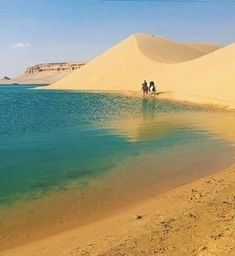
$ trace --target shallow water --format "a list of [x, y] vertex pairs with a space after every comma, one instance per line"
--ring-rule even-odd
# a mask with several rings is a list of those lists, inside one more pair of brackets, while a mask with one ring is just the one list
[[[71, 219], [78, 223], [86, 217], [87, 222], [112, 211], [116, 207], [132, 204], [170, 188], [230, 166], [234, 161], [234, 142], [233, 133], [235, 126], [233, 122], [235, 114], [214, 111], [200, 107], [178, 104], [160, 100], [133, 98], [116, 95], [57, 91], [33, 90], [31, 86], [0, 86], [0, 210], [2, 207], [3, 229], [10, 242], [14, 243], [9, 237], [13, 229], [21, 228], [21, 233], [32, 232], [35, 221], [46, 227], [51, 222], [56, 226], [58, 222], [67, 224], [66, 229], [75, 224]], [[22, 227], [21, 223], [25, 222], [26, 213], [40, 205], [40, 209], [32, 217], [32, 223], [27, 219], [28, 226]], [[73, 216], [78, 215], [79, 221]], [[16, 239], [17, 234], [11, 238]]]

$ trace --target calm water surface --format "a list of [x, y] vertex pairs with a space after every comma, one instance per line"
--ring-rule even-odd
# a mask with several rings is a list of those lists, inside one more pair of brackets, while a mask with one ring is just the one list
[[1, 237], [0, 250], [2, 250], [56, 233], [115, 213], [125, 207], [154, 196], [158, 193], [228, 167], [234, 163], [235, 121], [235, 113], [227, 113], [159, 100], [126, 97], [117, 95], [58, 91], [32, 90], [33, 86], [0, 86], [0, 207]]
[[21, 200], [29, 199], [40, 196], [51, 191], [64, 188], [74, 181], [81, 182], [103, 175], [119, 164], [129, 159], [134, 159], [142, 155], [155, 152], [175, 151], [183, 145], [197, 146], [198, 141], [207, 147], [211, 146], [213, 151], [215, 146], [218, 150], [227, 149], [232, 145], [220, 136], [197, 124], [197, 117], [203, 114], [209, 116], [208, 111], [195, 107], [160, 101], [137, 99], [113, 95], [80, 93], [76, 92], [47, 91], [31, 90], [31, 86], [23, 87], [1, 86], [0, 92], [0, 204], [4, 205]]

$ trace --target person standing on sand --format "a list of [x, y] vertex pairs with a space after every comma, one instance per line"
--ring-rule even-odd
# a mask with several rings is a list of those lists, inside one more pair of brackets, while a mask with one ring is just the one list
[[150, 91], [155, 98], [156, 92], [156, 87], [154, 81], [151, 81], [150, 84], [149, 89], [149, 93]]
[[146, 80], [145, 79], [142, 85], [143, 97], [146, 96], [147, 96], [149, 88], [148, 87]]

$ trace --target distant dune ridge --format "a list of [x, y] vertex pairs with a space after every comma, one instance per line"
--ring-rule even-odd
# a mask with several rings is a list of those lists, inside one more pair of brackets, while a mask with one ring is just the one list
[[216, 45], [208, 44], [184, 44], [175, 42], [162, 38], [146, 34], [134, 34], [128, 38], [91, 61], [81, 69], [73, 72], [61, 80], [47, 87], [49, 89], [101, 90], [112, 91], [131, 91], [140, 92], [141, 84], [144, 79], [149, 81], [154, 80], [157, 84], [157, 90], [164, 92], [159, 97], [169, 97], [178, 100], [184, 100], [198, 103], [215, 104], [225, 105], [234, 108], [235, 104], [235, 44], [230, 45], [222, 48]]

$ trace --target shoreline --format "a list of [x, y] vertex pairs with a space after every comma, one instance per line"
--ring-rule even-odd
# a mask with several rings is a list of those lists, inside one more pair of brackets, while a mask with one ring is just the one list
[[[216, 173], [234, 163], [230, 146], [220, 147], [211, 154], [210, 148], [204, 143], [204, 147], [194, 160], [186, 161], [188, 157], [198, 152], [198, 147], [192, 148], [191, 144], [179, 147], [177, 151], [167, 153], [167, 149], [159, 154], [154, 153], [141, 156], [137, 158], [128, 160], [120, 165], [111, 170], [109, 174], [102, 176], [98, 179], [93, 179], [83, 187], [77, 187], [76, 183], [72, 184], [64, 190], [55, 192], [34, 200], [19, 203], [2, 211], [2, 242], [0, 245], [1, 250], [5, 250], [17, 246], [25, 244], [73, 229], [75, 227], [79, 228], [126, 211], [163, 193], [211, 174]], [[170, 163], [165, 165], [165, 157], [170, 158], [174, 165], [173, 167]], [[180, 164], [183, 157], [186, 157], [184, 164]], [[200, 160], [200, 165], [195, 164]], [[214, 162], [214, 158], [219, 159]]]
[[[230, 104], [215, 102], [211, 102], [208, 100], [204, 100], [199, 97], [200, 96], [195, 96], [183, 97], [174, 95], [172, 92], [168, 91], [166, 92], [160, 92], [158, 93], [160, 94], [155, 97], [149, 95], [149, 96], [145, 97], [145, 99], [157, 100], [163, 100], [175, 103], [191, 106], [196, 106], [207, 109], [211, 109], [219, 111], [230, 111], [234, 112], [235, 111], [235, 107], [231, 106], [228, 105]], [[51, 85], [47, 83], [24, 82], [26, 83], [20, 83], [16, 85], [15, 85], [11, 83], [7, 84], [3, 83], [0, 83], [0, 87], [3, 86], [27, 86], [32, 85], [36, 87], [32, 89], [38, 90], [53, 91], [75, 92], [80, 93], [91, 93], [100, 94], [111, 94], [133, 98], [144, 98], [141, 92], [132, 90], [98, 90], [74, 89], [46, 88]], [[199, 98], [199, 100], [194, 100], [195, 98]]]
[[[155, 198], [142, 203], [132, 208], [100, 221], [78, 228], [73, 229], [59, 234], [2, 252], [0, 256], [14, 256], [19, 255], [30, 256], [55, 255], [59, 256], [71, 255], [75, 256], [86, 255], [123, 255], [127, 252], [136, 255], [157, 255], [163, 252], [167, 255], [208, 255], [208, 253], [229, 253], [219, 255], [229, 255], [235, 249], [234, 245], [235, 237], [231, 230], [235, 227], [234, 205], [235, 207], [235, 165], [220, 172], [179, 187], [159, 195]], [[184, 241], [179, 240], [180, 235], [185, 237]], [[155, 249], [155, 254], [151, 254]]]
[[49, 86], [48, 89], [54, 89], [109, 90], [118, 91], [116, 90], [140, 91], [143, 80], [154, 81], [158, 90], [172, 94], [167, 96], [173, 99], [185, 101], [191, 101], [197, 103], [223, 105], [234, 109], [234, 77], [233, 79], [234, 67], [233, 62], [229, 61], [234, 54], [235, 45], [233, 44], [218, 49], [214, 51], [202, 52], [198, 55], [193, 48], [186, 45], [169, 40], [157, 37], [153, 35], [137, 33], [129, 37], [89, 62], [85, 67], [67, 76], [61, 80]]
[[[194, 100], [194, 98], [198, 98], [200, 96], [193, 96], [186, 98], [188, 97], [178, 97], [171, 92], [170, 91], [164, 92], [159, 92], [160, 96], [159, 95], [155, 97], [148, 95], [147, 97], [143, 97], [141, 92], [137, 91], [127, 90], [93, 90], [73, 89], [47, 88], [47, 86], [45, 86], [41, 88], [35, 88], [33, 89], [39, 90], [58, 91], [71, 92], [84, 93], [107, 94], [111, 94], [133, 98], [138, 98], [156, 100], [163, 100], [175, 103], [187, 105], [192, 106], [196, 106], [208, 109], [212, 109], [226, 111], [235, 111], [234, 107], [224, 103], [214, 103], [207, 100]], [[41, 87], [40, 84], [39, 87]]]
[[[125, 215], [126, 216], [127, 213], [136, 208], [135, 207], [138, 207], [134, 205], [129, 205], [129, 210], [127, 206], [126, 208], [119, 209], [116, 212], [114, 212], [114, 215], [109, 214], [111, 215], [103, 216], [104, 218], [103, 219], [95, 220], [91, 224], [87, 224], [84, 226], [81, 225], [80, 227], [79, 225], [70, 226], [69, 231], [64, 231], [63, 229], [62, 232], [64, 232], [64, 233], [61, 233], [61, 230], [57, 230], [57, 227], [55, 227], [55, 230], [57, 230], [58, 232], [55, 232], [54, 234], [49, 234], [48, 238], [45, 238], [46, 236], [44, 236], [43, 240], [52, 239], [54, 236], [55, 233], [57, 233], [55, 236], [65, 234], [67, 234], [67, 232], [72, 232], [74, 227], [78, 227], [79, 226], [79, 228], [76, 228], [76, 229], [79, 229], [79, 233], [78, 232], [76, 236], [80, 236], [80, 230], [84, 230], [84, 232], [85, 234], [89, 235], [89, 234], [87, 234], [88, 231], [86, 230], [89, 229], [89, 227], [91, 227], [91, 230], [94, 229], [97, 223], [106, 223], [106, 220], [108, 221], [109, 220], [111, 221], [111, 228], [114, 227], [114, 223], [113, 222], [114, 219], [118, 218], [120, 220], [120, 216]], [[208, 124], [208, 127], [210, 127], [210, 129], [208, 128], [211, 132], [218, 132], [220, 135], [224, 135], [224, 137], [229, 139], [234, 139], [233, 126], [232, 125], [233, 124], [233, 121], [230, 122], [230, 119], [227, 120], [229, 122], [229, 130], [226, 130], [226, 134], [220, 126], [217, 127], [217, 122], [219, 122], [219, 124], [221, 124], [221, 118], [217, 118], [218, 120], [214, 119], [212, 121], [213, 122], [213, 125], [208, 122], [206, 124]], [[139, 212], [133, 213], [133, 215], [132, 216], [135, 216], [133, 219], [140, 220], [142, 221], [145, 218], [145, 215], [147, 216], [147, 215], [142, 213], [142, 211], [139, 211]], [[38, 202], [35, 202], [35, 212], [37, 212], [38, 216], [40, 215], [40, 213], [38, 214], [38, 210], [37, 209], [40, 209], [40, 207], [44, 207], [42, 205], [40, 206], [40, 204], [39, 205], [37, 205]], [[36, 232], [38, 228], [40, 228], [40, 230], [38, 230], [39, 234], [42, 233], [41, 226], [38, 224], [42, 222], [37, 222], [35, 226], [36, 227]], [[221, 154], [221, 152], [217, 156], [213, 155], [213, 158], [225, 160]], [[157, 199], [161, 198], [161, 195], [158, 196], [158, 194], [153, 194], [153, 196], [155, 198], [156, 197], [156, 199], [152, 199], [156, 204], [158, 204], [158, 202], [155, 202]], [[22, 233], [19, 239], [20, 240], [18, 244], [21, 246], [23, 243], [20, 242], [22, 240], [22, 238], [25, 234], [23, 234], [23, 230], [20, 230]], [[181, 184], [179, 183], [177, 186], [174, 186], [177, 187], [188, 182], [191, 182], [191, 180], [189, 180], [186, 182], [183, 179], [181, 180]], [[178, 189], [174, 189], [172, 190], [172, 186], [168, 186], [168, 189], [171, 189], [170, 191], [163, 194], [169, 193]], [[27, 218], [25, 218], [26, 222], [23, 222], [26, 228], [27, 228], [28, 222]], [[41, 240], [35, 239], [30, 241], [35, 241], [35, 242], [32, 242], [34, 244], [34, 243], [39, 243]], [[198, 174], [195, 174], [195, 176], [193, 180], [197, 180], [199, 178], [199, 175]], [[204, 165], [204, 169], [202, 168], [201, 169], [204, 170], [204, 175], [201, 176], [209, 175], [206, 173], [206, 169]], [[125, 202], [128, 202], [128, 201], [130, 197], [126, 195]], [[146, 206], [150, 200], [150, 198], [146, 198]], [[218, 167], [217, 171], [222, 170], [224, 167]], [[69, 204], [65, 205], [66, 207], [68, 207], [68, 211], [70, 211]], [[28, 233], [29, 237], [31, 236], [33, 237], [33, 232], [32, 233]], [[195, 170], [192, 168], [189, 167], [188, 170], [192, 172], [192, 170]], [[14, 245], [14, 239], [17, 240], [17, 236], [16, 236], [12, 241]], [[22, 248], [29, 245], [30, 246], [30, 244], [27, 243], [26, 245], [22, 246]], [[143, 199], [142, 202], [139, 201], [138, 204], [142, 205]], [[70, 204], [73, 206], [72, 200], [70, 200]], [[9, 236], [7, 239], [9, 239], [9, 240], [13, 238]], [[168, 203], [164, 201], [163, 204], [166, 204], [167, 205]], [[119, 231], [121, 232], [126, 229], [124, 228], [122, 230]], [[206, 126], [205, 127], [202, 126], [204, 129], [207, 128]], [[14, 226], [14, 223], [9, 223]], [[190, 155], [193, 156], [194, 154], [191, 153]], [[121, 204], [123, 204], [123, 202], [122, 201], [120, 201]], [[20, 223], [20, 219], [18, 219], [18, 222]], [[199, 166], [197, 167], [199, 172]], [[143, 180], [141, 179], [141, 182], [143, 182]], [[52, 202], [53, 205], [53, 200], [50, 201]], [[230, 117], [233, 118], [233, 115]], [[130, 236], [127, 234], [127, 237]], [[143, 208], [145, 212], [145, 208]], [[77, 254], [77, 255], [81, 255], [81, 254]], [[11, 249], [14, 250], [15, 248]], [[2, 256], [1, 252], [0, 255]], [[232, 136], [232, 138], [229, 137]], [[171, 157], [171, 159], [174, 162]], [[46, 213], [46, 210], [44, 211]], [[45, 214], [45, 216], [48, 216]], [[76, 224], [75, 221], [74, 224]], [[103, 94], [104, 92], [102, 91]], [[56, 244], [57, 242], [55, 241]], [[75, 199], [75, 197], [73, 199]], [[118, 207], [118, 205], [116, 205]], [[38, 219], [40, 221], [40, 219]], [[15, 229], [17, 229], [17, 227]], [[101, 227], [103, 229], [103, 227]], [[51, 235], [53, 235], [53, 237]], [[67, 238], [65, 238], [67, 240]]]

